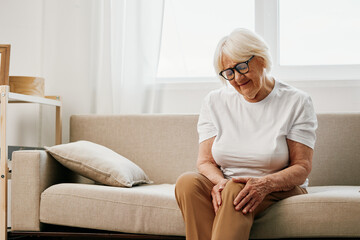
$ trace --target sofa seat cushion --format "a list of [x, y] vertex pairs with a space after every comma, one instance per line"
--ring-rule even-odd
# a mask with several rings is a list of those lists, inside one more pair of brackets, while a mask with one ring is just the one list
[[[167, 184], [138, 186], [131, 189], [97, 185], [75, 184], [59, 184], [49, 188], [42, 193], [40, 209], [40, 221], [44, 223], [125, 232], [170, 235], [186, 235], [182, 217], [174, 196], [174, 185]], [[256, 218], [251, 231], [251, 239], [257, 239], [316, 237], [349, 237], [360, 236], [360, 229], [357, 225], [360, 221], [360, 186], [329, 186], [325, 187], [308, 187], [309, 194], [294, 196], [275, 204]]]
[[143, 185], [130, 188], [113, 187], [109, 186], [86, 184], [58, 184], [50, 187], [41, 194], [40, 213], [40, 221], [44, 223], [69, 226], [122, 232], [167, 235], [184, 235], [185, 229], [181, 213], [176, 202], [174, 192], [174, 185], [165, 184], [157, 185]]
[[309, 194], [293, 196], [273, 205], [256, 219], [251, 232], [251, 238], [257, 239], [276, 238], [292, 238], [315, 237], [323, 238], [330, 237], [353, 237], [360, 236], [360, 230], [359, 226], [360, 218], [360, 186], [324, 186], [320, 187], [307, 187]]

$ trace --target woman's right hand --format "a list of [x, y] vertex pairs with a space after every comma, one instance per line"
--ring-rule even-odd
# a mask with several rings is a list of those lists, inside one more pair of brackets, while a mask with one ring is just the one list
[[215, 135], [214, 137], [208, 139], [204, 141], [199, 144], [199, 154], [197, 164], [198, 171], [206, 177], [213, 183], [217, 183], [212, 189], [211, 193], [213, 206], [215, 214], [221, 205], [222, 201], [221, 196], [221, 192], [225, 187], [228, 181], [228, 180], [224, 178], [223, 174], [214, 159], [212, 155], [212, 151], [211, 151], [213, 143], [215, 139]]
[[211, 194], [212, 198], [212, 201], [215, 213], [217, 213], [218, 210], [222, 203], [221, 193], [223, 189], [224, 189], [226, 185], [229, 180], [225, 179], [222, 180], [212, 188]]

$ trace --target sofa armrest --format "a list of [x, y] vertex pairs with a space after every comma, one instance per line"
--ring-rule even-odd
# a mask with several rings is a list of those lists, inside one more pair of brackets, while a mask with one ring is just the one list
[[49, 154], [45, 151], [41, 150], [35, 150], [31, 151], [15, 151], [12, 156], [11, 205], [11, 227], [13, 231], [17, 230], [22, 231], [41, 231], [41, 226], [39, 218], [40, 208], [40, 201], [41, 193], [47, 188], [55, 184], [67, 182], [85, 182], [79, 175], [64, 167]]

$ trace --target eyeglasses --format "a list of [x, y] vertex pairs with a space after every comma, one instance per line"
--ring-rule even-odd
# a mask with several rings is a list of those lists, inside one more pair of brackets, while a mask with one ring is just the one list
[[253, 60], [254, 55], [247, 60], [247, 61], [236, 64], [234, 68], [229, 68], [222, 71], [218, 74], [227, 80], [232, 80], [235, 78], [235, 74], [234, 70], [241, 74], [245, 74], [249, 72], [249, 68], [248, 63], [249, 63], [252, 58]]

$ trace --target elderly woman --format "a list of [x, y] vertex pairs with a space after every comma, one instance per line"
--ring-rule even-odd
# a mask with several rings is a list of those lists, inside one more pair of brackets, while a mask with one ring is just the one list
[[219, 43], [215, 53], [214, 65], [217, 72], [222, 80], [230, 84], [208, 94], [203, 102], [198, 123], [199, 143], [199, 153], [197, 163], [198, 173], [186, 173], [179, 177], [175, 191], [177, 200], [185, 221], [187, 240], [201, 239], [206, 240], [233, 240], [248, 239], [254, 219], [258, 214], [273, 204], [287, 197], [306, 193], [307, 177], [310, 172], [317, 125], [317, 120], [310, 97], [305, 93], [270, 76], [271, 62], [269, 50], [265, 42], [253, 32], [245, 29], [237, 29], [222, 39]]

